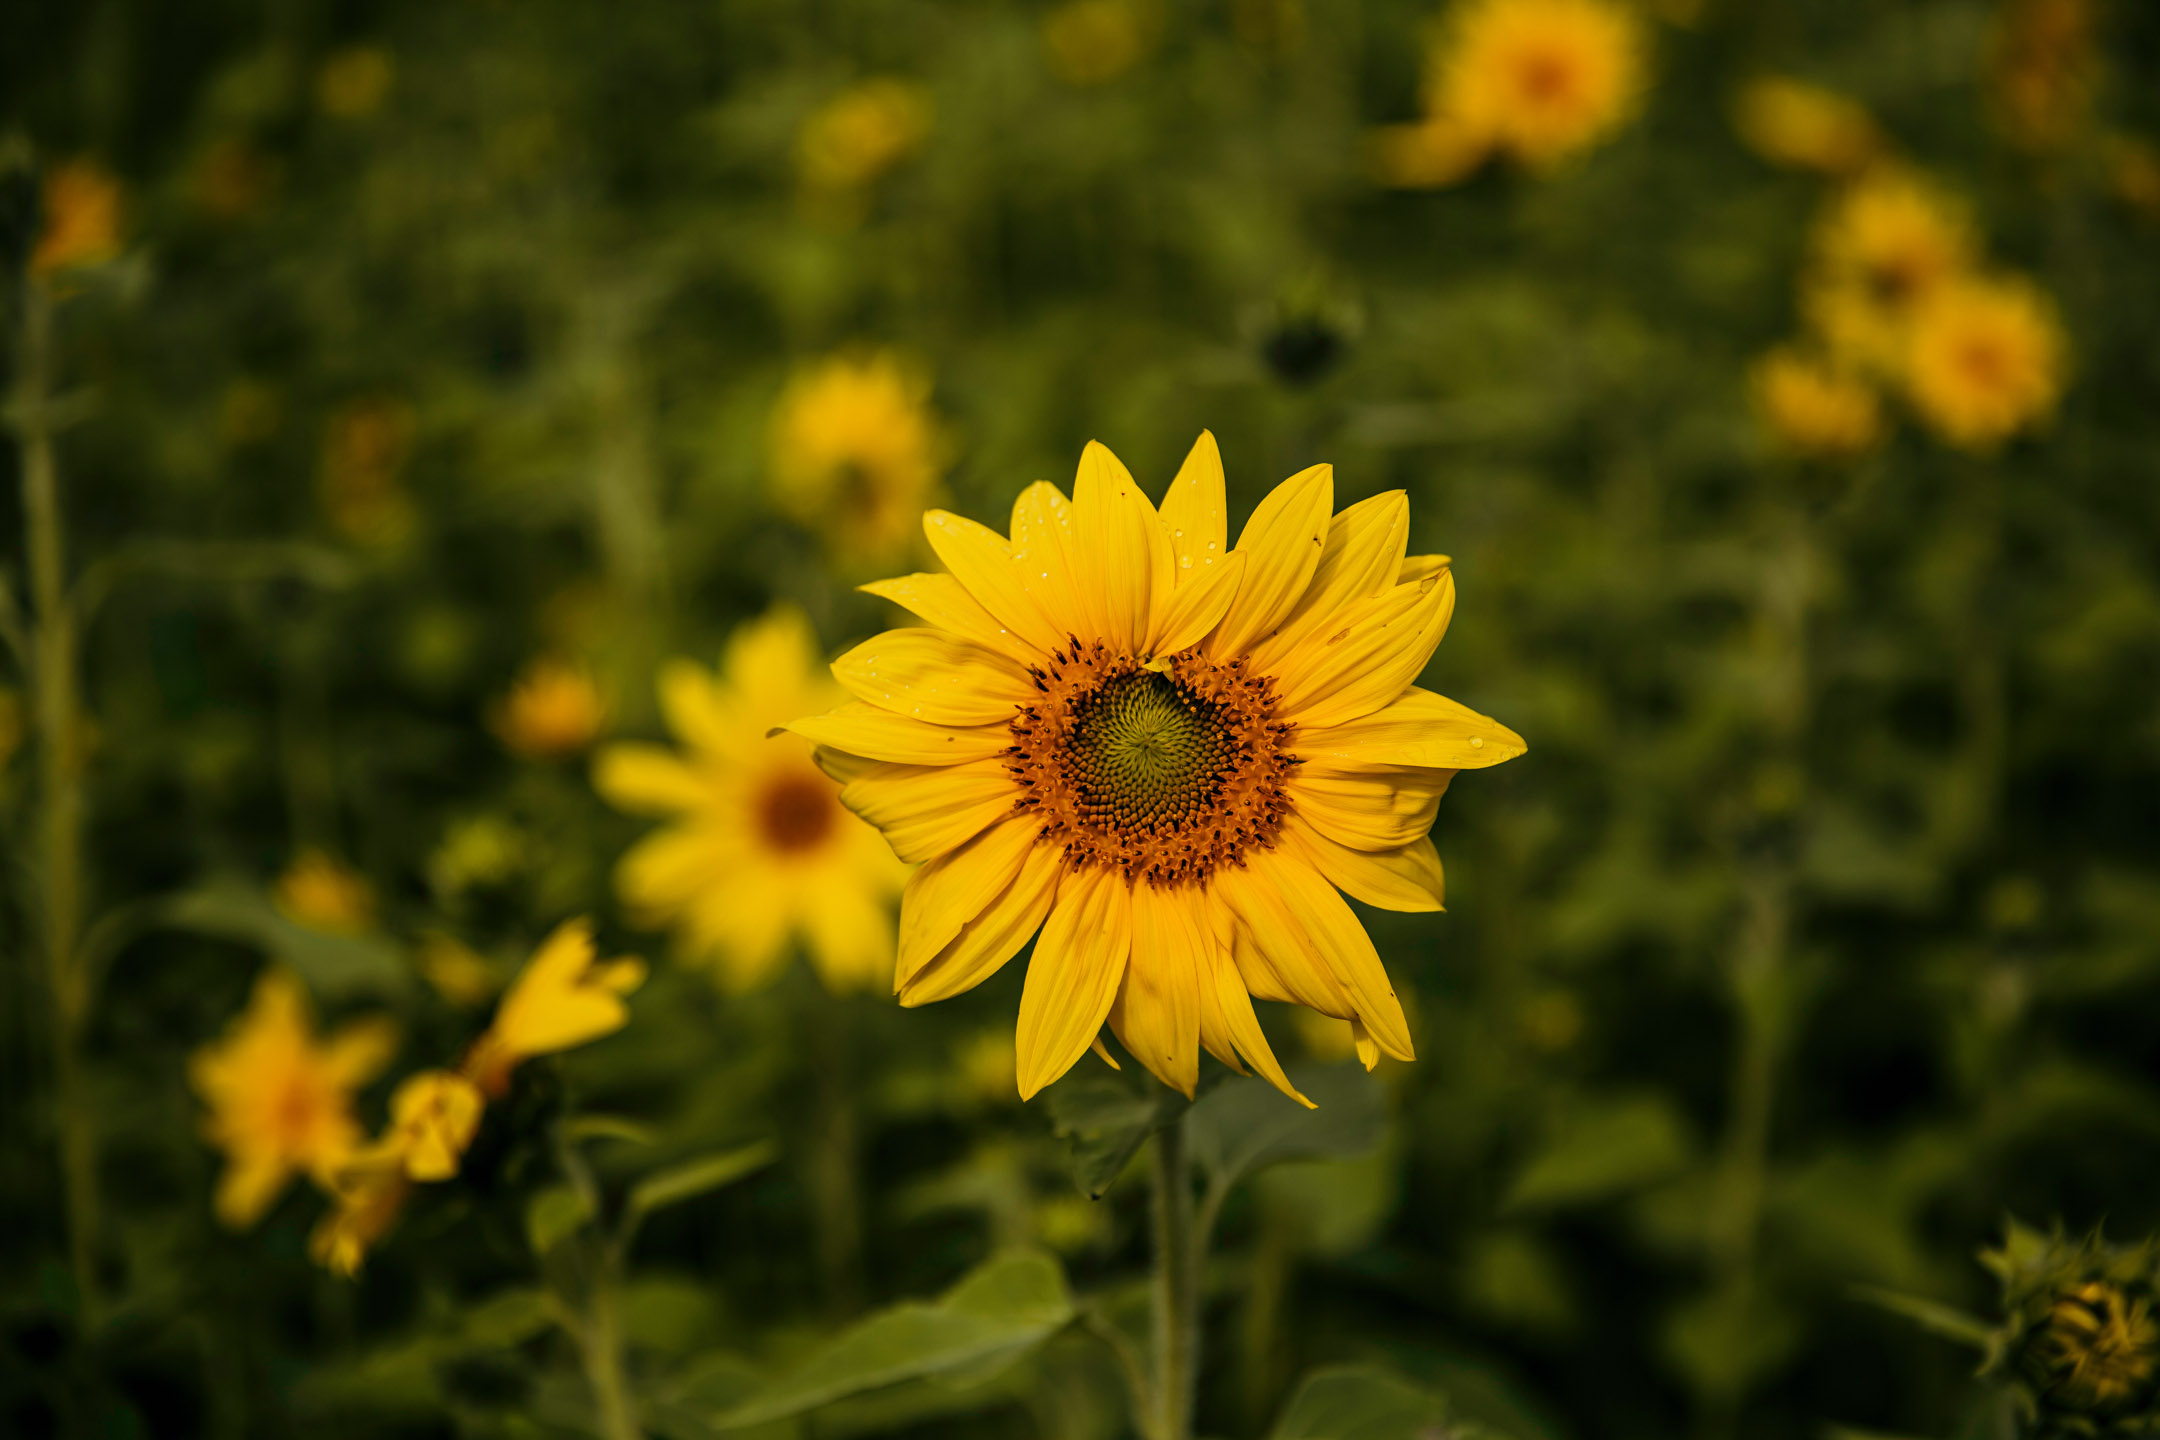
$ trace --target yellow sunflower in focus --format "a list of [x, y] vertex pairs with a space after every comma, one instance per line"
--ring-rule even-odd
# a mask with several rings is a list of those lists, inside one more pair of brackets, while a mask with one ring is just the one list
[[1905, 357], [1907, 332], [1913, 316], [1939, 290], [1973, 268], [1976, 240], [1964, 209], [1927, 182], [1904, 172], [1878, 171], [1854, 183], [1835, 200], [1815, 235], [1816, 267], [1804, 298], [1811, 322], [1836, 359], [1886, 375], [1897, 375]]
[[353, 1094], [383, 1070], [395, 1047], [395, 1030], [386, 1020], [359, 1021], [318, 1042], [306, 996], [296, 977], [273, 969], [257, 980], [249, 1005], [221, 1039], [197, 1051], [188, 1066], [191, 1084], [210, 1111], [203, 1128], [208, 1139], [229, 1158], [213, 1202], [218, 1219], [233, 1229], [255, 1224], [297, 1173], [325, 1181], [359, 1144], [361, 1133], [352, 1111]]
[[681, 753], [650, 744], [615, 744], [599, 755], [593, 779], [600, 793], [619, 808], [673, 820], [629, 851], [617, 867], [617, 891], [643, 924], [673, 924], [688, 956], [711, 963], [731, 990], [748, 990], [772, 978], [785, 961], [791, 937], [801, 936], [820, 978], [834, 992], [881, 984], [891, 972], [894, 933], [886, 905], [907, 877], [881, 839], [840, 807], [840, 783], [820, 769], [804, 746], [767, 739], [774, 727], [840, 699], [840, 692], [820, 671], [820, 655], [805, 617], [784, 606], [741, 628], [730, 640], [719, 676], [689, 661], [674, 661], [661, 672], [659, 690], [666, 721], [685, 747]]
[[817, 533], [841, 558], [868, 563], [890, 562], [912, 546], [916, 515], [934, 500], [943, 465], [943, 444], [929, 404], [929, 378], [889, 351], [866, 355], [833, 357], [798, 375], [781, 395], [771, 425], [769, 483], [776, 506]]
[[1975, 278], [1945, 288], [1923, 307], [1912, 325], [1906, 369], [1909, 400], [1924, 422], [1951, 444], [1983, 452], [2051, 415], [2062, 388], [2066, 346], [2054, 304], [2034, 286], [2010, 278]]
[[1865, 382], [1792, 347], [1781, 347], [1763, 358], [1751, 373], [1752, 393], [1760, 419], [1780, 444], [1796, 454], [1829, 458], [1851, 457], [1872, 448], [1883, 436], [1881, 409], [1875, 390]]
[[1645, 85], [1642, 23], [1631, 10], [1605, 0], [1464, 0], [1432, 55], [1427, 84], [1427, 110], [1443, 128], [1454, 128], [1533, 168], [1551, 166], [1601, 141], [1632, 114]]
[[1017, 1083], [1024, 1099], [1056, 1080], [1110, 1028], [1163, 1082], [1191, 1095], [1201, 1048], [1294, 1094], [1255, 1017], [1251, 997], [1293, 1002], [1351, 1022], [1360, 1055], [1413, 1057], [1405, 1015], [1371, 942], [1341, 894], [1406, 912], [1441, 908], [1442, 869], [1427, 832], [1453, 774], [1520, 755], [1523, 741], [1499, 724], [1413, 684], [1447, 627], [1455, 591], [1445, 556], [1406, 557], [1407, 497], [1391, 491], [1332, 515], [1332, 470], [1323, 464], [1291, 477], [1260, 503], [1233, 550], [1227, 542], [1223, 472], [1213, 436], [1202, 434], [1157, 511], [1107, 448], [1087, 446], [1071, 499], [1042, 481], [1018, 497], [1008, 537], [941, 510], [924, 519], [930, 542], [950, 573], [912, 575], [866, 587], [928, 622], [871, 638], [832, 666], [854, 701], [787, 727], [817, 742], [847, 782], [841, 801], [881, 830], [901, 859], [922, 862], [902, 898], [896, 988], [903, 1005], [929, 1004], [980, 984], [1037, 934], [1017, 1021]]

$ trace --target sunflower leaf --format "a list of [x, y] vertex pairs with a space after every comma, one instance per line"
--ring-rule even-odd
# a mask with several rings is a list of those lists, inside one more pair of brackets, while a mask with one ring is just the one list
[[627, 1200], [626, 1217], [632, 1224], [655, 1210], [693, 1198], [741, 1179], [768, 1165], [776, 1155], [776, 1146], [768, 1140], [700, 1157], [651, 1174], [632, 1187]]
[[1287, 1161], [1352, 1158], [1372, 1152], [1385, 1138], [1388, 1119], [1385, 1095], [1377, 1081], [1357, 1067], [1346, 1066], [1301, 1066], [1290, 1072], [1294, 1084], [1316, 1103], [1316, 1109], [1301, 1108], [1264, 1081], [1249, 1077], [1229, 1079], [1194, 1103], [1187, 1123], [1191, 1154], [1215, 1193], [1221, 1194], [1260, 1169]]
[[1106, 1193], [1147, 1138], [1190, 1108], [1184, 1097], [1157, 1085], [1141, 1092], [1122, 1080], [1101, 1076], [1065, 1080], [1048, 1091], [1050, 1114], [1057, 1133], [1068, 1141], [1075, 1182], [1091, 1200]]
[[409, 984], [409, 971], [395, 946], [381, 937], [323, 932], [299, 924], [283, 915], [260, 889], [237, 879], [220, 879], [171, 897], [160, 905], [157, 920], [168, 926], [251, 946], [296, 973], [316, 997], [326, 1001], [401, 993]]
[[1413, 1440], [1417, 1437], [1449, 1433], [1438, 1428], [1446, 1408], [1439, 1396], [1381, 1368], [1365, 1366], [1332, 1366], [1308, 1373], [1288, 1403], [1270, 1434], [1270, 1440]]

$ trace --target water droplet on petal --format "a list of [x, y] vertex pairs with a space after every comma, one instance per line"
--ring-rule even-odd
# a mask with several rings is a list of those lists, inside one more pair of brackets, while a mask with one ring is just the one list
[[1472, 749], [1481, 749], [1484, 745], [1483, 738], [1473, 737], [1470, 742]]
[[1177, 539], [1182, 539], [1184, 534], [1183, 529], [1173, 529], [1173, 537]]
[[1212, 551], [1217, 550], [1217, 543], [1211, 540], [1206, 545], [1207, 550]]
[[1189, 570], [1192, 566], [1192, 558], [1189, 556], [1181, 557], [1180, 564], [1180, 568]]

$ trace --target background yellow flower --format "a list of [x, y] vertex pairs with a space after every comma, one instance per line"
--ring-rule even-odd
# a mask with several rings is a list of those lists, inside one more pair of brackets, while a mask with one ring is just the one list
[[41, 200], [43, 224], [29, 263], [33, 272], [45, 274], [102, 264], [119, 254], [123, 194], [119, 182], [103, 168], [84, 159], [55, 165], [44, 177]]
[[2052, 302], [2033, 285], [2013, 278], [1974, 278], [1945, 288], [1920, 309], [1911, 329], [1907, 370], [1909, 399], [1922, 420], [1950, 443], [1983, 452], [2051, 416], [2062, 386], [2067, 354], [2061, 326]]
[[839, 557], [850, 562], [877, 563], [898, 559], [915, 545], [917, 516], [935, 498], [945, 451], [930, 406], [928, 376], [891, 351], [831, 357], [798, 374], [781, 394], [770, 427], [769, 491], [777, 507], [812, 530]]
[[363, 934], [374, 925], [377, 904], [372, 886], [362, 875], [319, 849], [303, 849], [276, 882], [272, 897], [276, 907], [290, 919], [308, 928], [334, 934]]
[[1887, 377], [1897, 375], [1905, 359], [1908, 328], [1915, 313], [1936, 292], [1975, 265], [1979, 247], [1964, 207], [1931, 183], [1906, 171], [1878, 170], [1859, 179], [1834, 198], [1815, 231], [1812, 268], [1804, 303], [1813, 327], [1834, 358]]
[[556, 656], [540, 656], [527, 663], [491, 715], [492, 727], [508, 749], [529, 759], [557, 759], [583, 751], [599, 736], [606, 719], [606, 707], [589, 668]]
[[1751, 375], [1751, 394], [1762, 422], [1779, 443], [1798, 454], [1846, 458], [1870, 449], [1880, 441], [1883, 428], [1880, 403], [1874, 389], [1863, 380], [1829, 365], [1820, 358], [1789, 346], [1777, 348], [1758, 362]]
[[617, 870], [618, 892], [642, 924], [673, 926], [687, 958], [712, 965], [729, 989], [750, 989], [772, 978], [786, 959], [790, 938], [801, 937], [822, 980], [835, 992], [879, 985], [891, 974], [893, 929], [886, 907], [907, 874], [877, 833], [841, 808], [838, 783], [814, 764], [807, 746], [792, 736], [768, 737], [773, 728], [839, 701], [842, 692], [824, 674], [810, 626], [800, 612], [786, 606], [740, 628], [730, 640], [718, 676], [687, 660], [672, 661], [659, 677], [662, 712], [684, 748], [679, 753], [649, 744], [615, 744], [600, 752], [594, 784], [610, 802], [625, 810], [668, 817], [671, 822], [626, 853]]
[[1743, 140], [1763, 158], [1777, 164], [1835, 175], [1849, 174], [1863, 167], [1876, 155], [1883, 141], [1864, 107], [1832, 91], [1784, 77], [1772, 76], [1753, 80], [1741, 90], [1735, 105], [1735, 127]]
[[845, 190], [869, 184], [920, 146], [929, 133], [932, 112], [929, 94], [919, 86], [887, 77], [862, 81], [832, 97], [806, 119], [798, 137], [798, 164], [805, 183], [823, 190]]
[[1524, 164], [1540, 167], [1557, 163], [1603, 140], [1634, 112], [1646, 83], [1644, 26], [1634, 12], [1606, 0], [1463, 0], [1441, 32], [1431, 62], [1427, 88], [1427, 110]]

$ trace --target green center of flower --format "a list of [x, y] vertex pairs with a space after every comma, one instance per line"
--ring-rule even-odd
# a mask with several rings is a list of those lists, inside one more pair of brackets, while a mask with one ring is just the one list
[[1213, 710], [1164, 675], [1142, 670], [1113, 678], [1076, 705], [1070, 748], [1073, 782], [1092, 818], [1114, 825], [1139, 825], [1188, 812], [1218, 789], [1237, 752], [1234, 738]]

